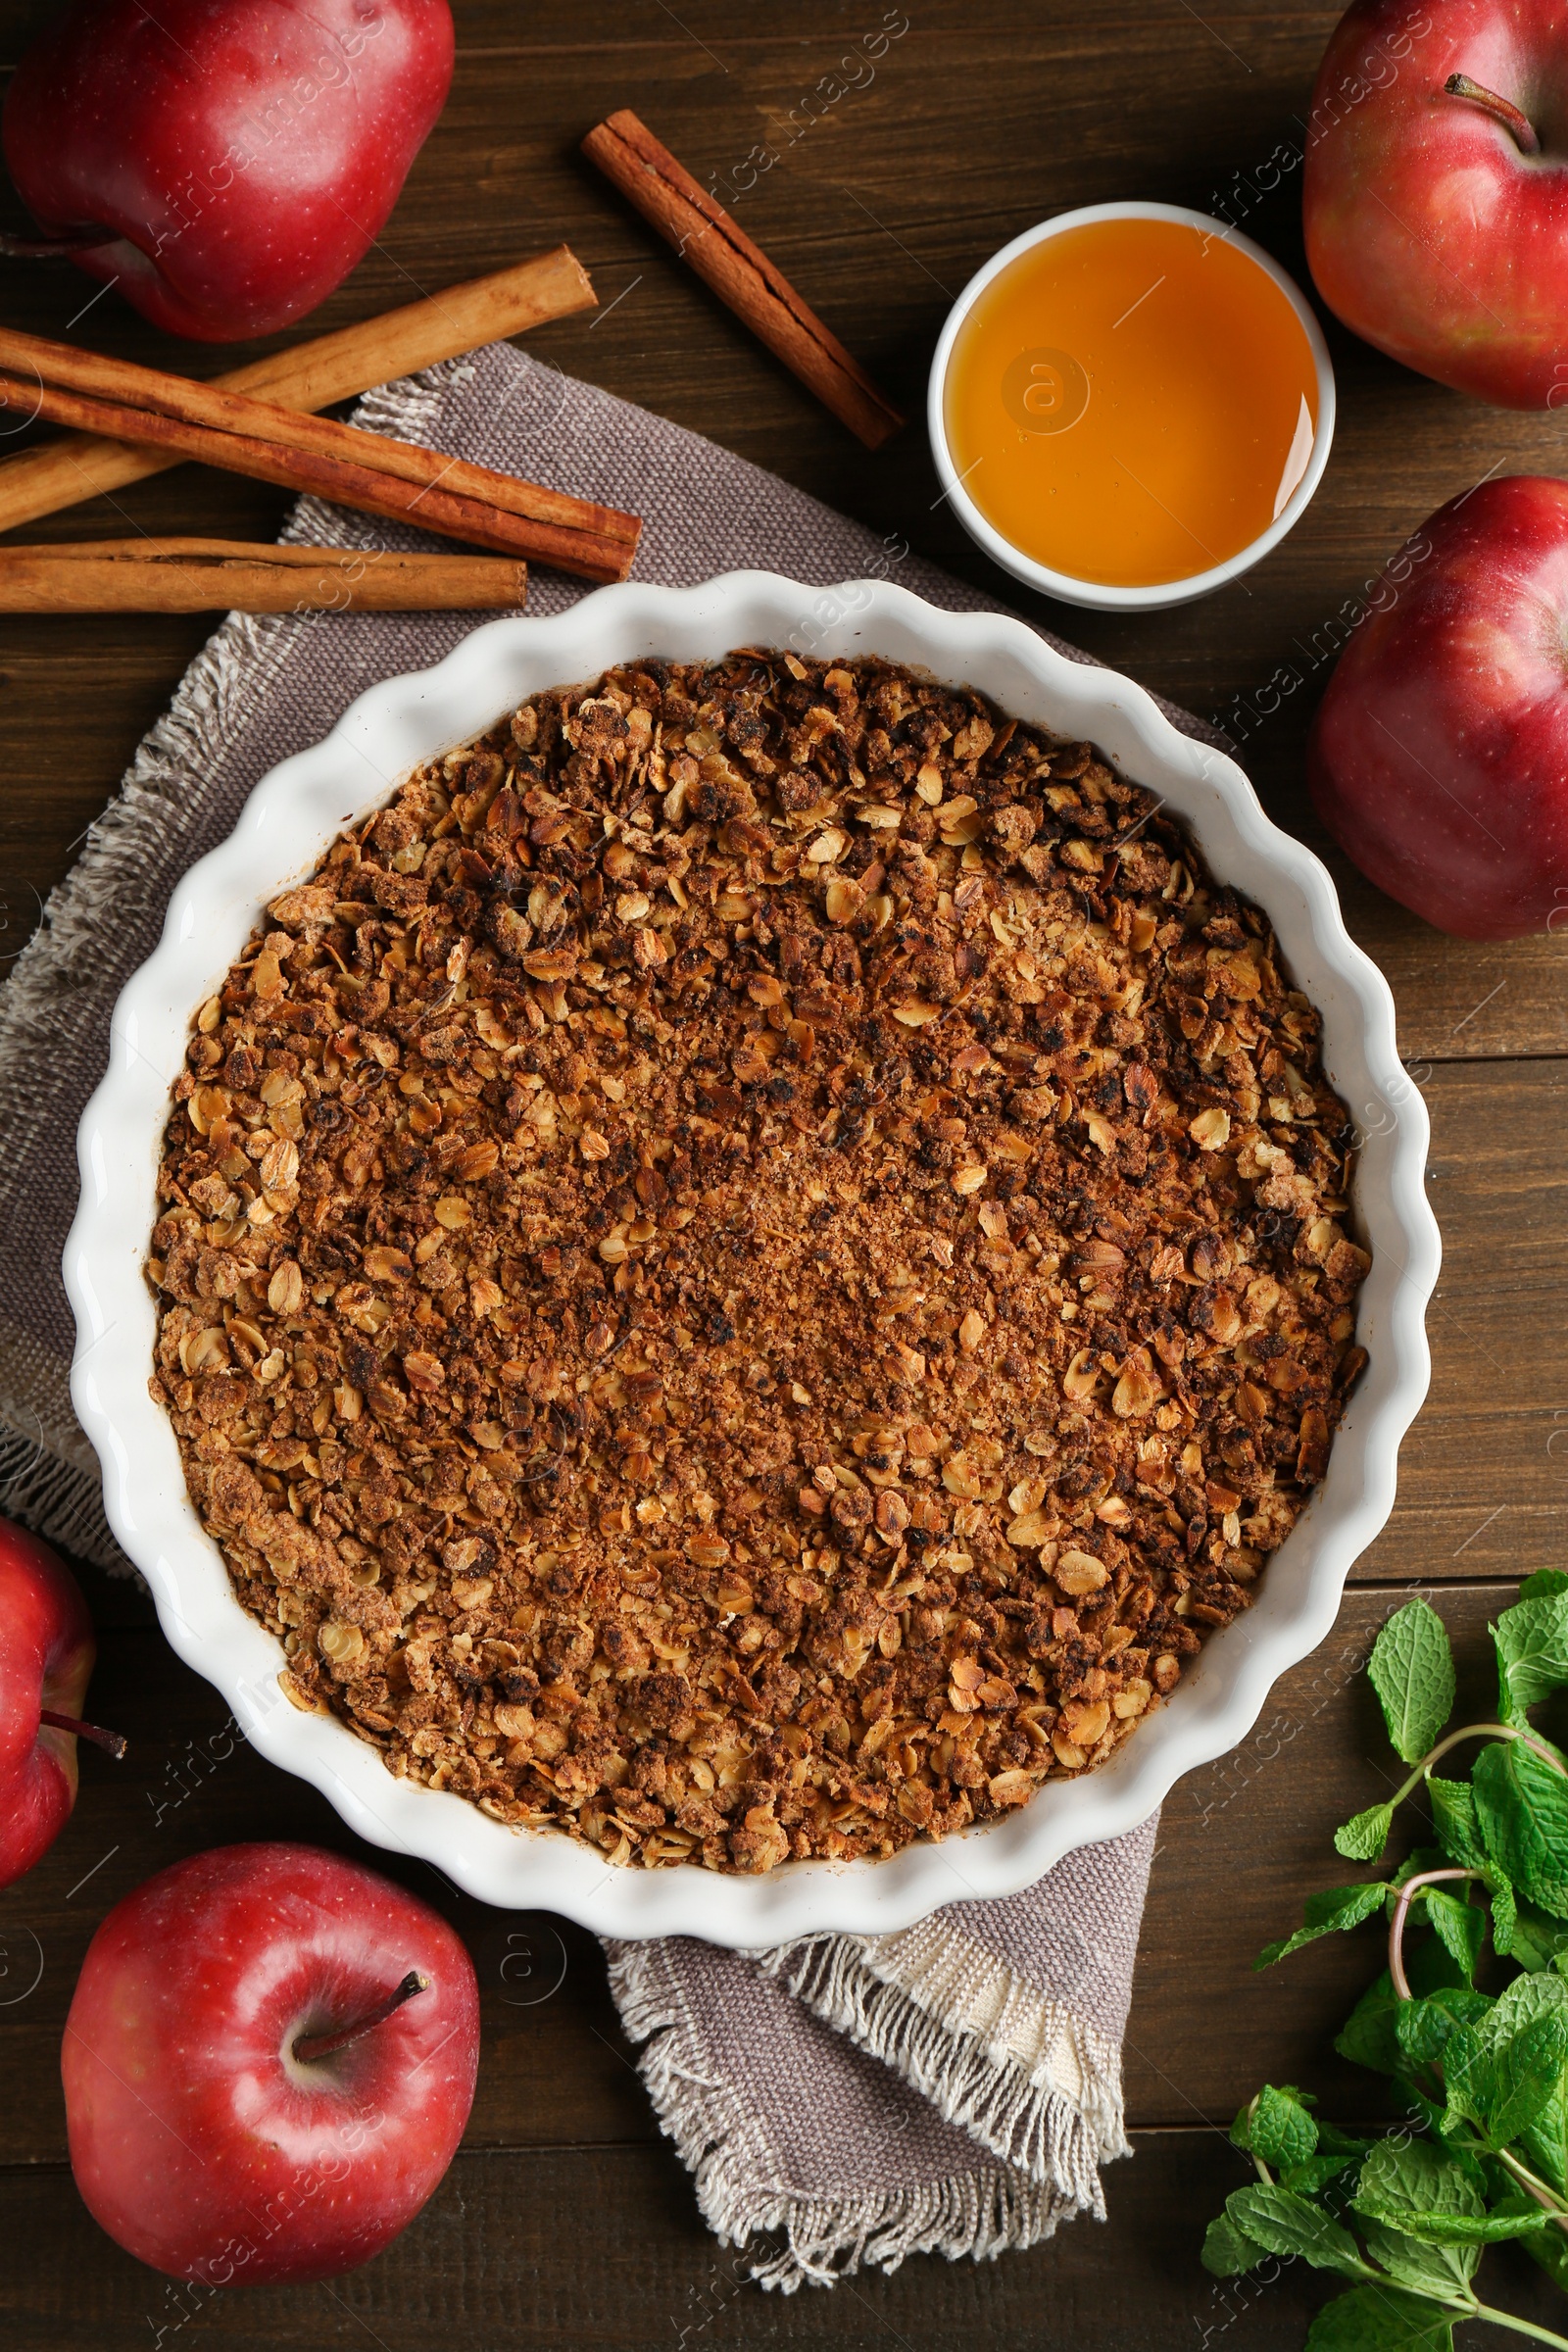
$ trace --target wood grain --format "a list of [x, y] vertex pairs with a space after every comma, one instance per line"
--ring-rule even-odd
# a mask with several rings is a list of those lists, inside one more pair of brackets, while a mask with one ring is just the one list
[[[380, 2345], [382, 2352], [424, 2352], [459, 2343], [493, 2352], [945, 2352], [981, 2343], [994, 2352], [1180, 2352], [1223, 2340], [1226, 2352], [1279, 2352], [1301, 2343], [1310, 2315], [1334, 2292], [1334, 2281], [1298, 2263], [1230, 2286], [1209, 2278], [1198, 2262], [1200, 2225], [1249, 2175], [1221, 2133], [1186, 2131], [1136, 2135], [1134, 2159], [1108, 2168], [1109, 2222], [1078, 2221], [1039, 2247], [984, 2265], [914, 2256], [891, 2278], [869, 2270], [831, 2292], [808, 2288], [786, 2301], [746, 2283], [744, 2264], [706, 2232], [667, 2150], [631, 2146], [460, 2155], [421, 2217], [372, 2265], [322, 2285], [199, 2293], [157, 2278], [101, 2238], [63, 2169], [49, 2166], [0, 2173], [0, 2227], [9, 2254], [0, 2281], [0, 2323], [9, 2352], [58, 2352], [66, 2343], [118, 2352], [220, 2342], [230, 2352]], [[1505, 2247], [1488, 2254], [1482, 2281], [1503, 2306], [1549, 2326], [1561, 2320], [1561, 2296], [1523, 2256]], [[1466, 2350], [1521, 2341], [1466, 2329]]]
[[1433, 1125], [1428, 1192], [1443, 1232], [1446, 1259], [1428, 1320], [1434, 1374], [1427, 1403], [1401, 1449], [1399, 1494], [1389, 1529], [1358, 1565], [1358, 1577], [1420, 1580], [1522, 1575], [1561, 1557], [1568, 1525], [1568, 1336], [1560, 1309], [1568, 1241], [1568, 1172], [1561, 1151], [1566, 1070], [1559, 1060], [1414, 1065]]
[[[421, 2218], [373, 2265], [324, 2285], [192, 2294], [139, 2267], [99, 2236], [65, 2171], [53, 2166], [0, 2173], [0, 2227], [9, 2254], [0, 2281], [0, 2321], [9, 2352], [49, 2352], [90, 2340], [95, 2352], [148, 2352], [160, 2325], [171, 2330], [162, 2345], [221, 2341], [230, 2352], [378, 2345], [386, 2352], [423, 2352], [461, 2342], [492, 2352], [682, 2352], [834, 2347], [836, 2352], [943, 2352], [980, 2340], [1002, 2352], [1073, 2345], [1108, 2352], [1198, 2343], [1192, 2324], [1227, 2325], [1241, 2298], [1224, 2299], [1199, 2266], [1190, 2215], [1212, 2212], [1247, 2176], [1219, 2134], [1160, 2134], [1111, 2174], [1114, 2216], [1108, 2228], [1081, 2222], [1045, 2246], [982, 2267], [916, 2257], [890, 2280], [871, 2271], [834, 2291], [763, 2297], [701, 2225], [672, 2159], [662, 2148], [620, 2147], [460, 2156]], [[1271, 2352], [1299, 2341], [1325, 2290], [1298, 2264], [1226, 2329], [1226, 2352]], [[1545, 2314], [1547, 2299], [1526, 2278], [1523, 2289]]]

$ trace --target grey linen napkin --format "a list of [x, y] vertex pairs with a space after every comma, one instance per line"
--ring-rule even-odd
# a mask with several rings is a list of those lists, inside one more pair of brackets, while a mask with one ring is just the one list
[[[982, 2257], [1049, 2235], [1063, 2216], [1103, 2210], [1097, 2164], [1125, 2152], [1118, 2061], [1152, 1841], [1154, 1825], [1068, 1857], [1030, 1892], [1002, 1901], [957, 1900], [915, 1929], [876, 1937], [815, 1936], [768, 1953], [736, 1956], [689, 1939], [609, 1946], [612, 1986], [662, 2123], [695, 2175], [703, 2213], [720, 2236], [748, 2249], [756, 2278], [786, 2290], [926, 2249]], [[228, 617], [193, 662], [0, 994], [0, 1507], [82, 1555], [122, 1572], [126, 1565], [103, 1518], [98, 1465], [71, 1411], [68, 1379], [74, 1335], [58, 1269], [76, 1196], [74, 1129], [107, 1059], [109, 1020], [119, 989], [154, 947], [173, 885], [190, 864], [229, 832], [252, 786], [274, 762], [318, 741], [368, 684], [445, 656], [479, 616], [425, 614]], [[370, 394], [356, 421], [638, 512], [646, 518], [637, 576], [682, 586], [736, 566], [763, 566], [814, 582], [887, 575], [947, 610], [986, 610], [986, 596], [719, 448], [502, 344]], [[301, 501], [283, 537], [365, 547], [428, 545], [419, 535]], [[529, 583], [532, 613], [559, 612], [587, 592], [582, 583], [540, 570]], [[1217, 740], [1200, 721], [1171, 710], [1188, 732]], [[962, 1842], [949, 1849], [961, 1887]]]
[[[982, 2259], [1038, 2242], [1083, 2210], [1104, 2218], [1098, 2164], [1130, 2152], [1123, 2127], [1119, 2057], [1156, 1821], [1124, 1837], [1069, 1854], [1034, 1887], [1008, 1899], [955, 1901], [910, 1930], [873, 1936], [818, 1935], [761, 1953], [734, 1953], [688, 1938], [607, 1943], [612, 1991], [663, 2129], [694, 2175], [701, 2211], [720, 2239], [746, 2248], [749, 2274], [766, 2287], [831, 2284], [867, 2262], [890, 2272], [913, 2251]], [[961, 1842], [948, 1856], [961, 1879]]]

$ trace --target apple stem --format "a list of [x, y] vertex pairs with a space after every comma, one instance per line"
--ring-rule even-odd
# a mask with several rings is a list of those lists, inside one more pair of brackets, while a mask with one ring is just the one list
[[1444, 85], [1446, 93], [1479, 105], [1511, 133], [1522, 153], [1533, 156], [1541, 152], [1540, 138], [1528, 117], [1517, 107], [1461, 73], [1454, 73]]
[[429, 1988], [430, 1980], [416, 1970], [411, 1970], [392, 1992], [373, 2009], [358, 2020], [342, 2028], [326, 2034], [299, 2036], [292, 2045], [292, 2057], [303, 2063], [311, 2063], [325, 2057], [346, 2046], [384, 2022], [409, 1999]]
[[24, 259], [56, 258], [103, 246], [114, 241], [117, 232], [103, 227], [85, 225], [79, 228], [64, 230], [51, 235], [26, 236], [0, 233], [0, 257]]
[[42, 1709], [39, 1714], [41, 1723], [88, 1740], [101, 1747], [118, 1761], [123, 1758], [127, 1743], [123, 1736], [48, 1709]]

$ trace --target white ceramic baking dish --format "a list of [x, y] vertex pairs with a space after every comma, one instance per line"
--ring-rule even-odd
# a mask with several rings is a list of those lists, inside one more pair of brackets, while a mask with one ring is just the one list
[[[1348, 1570], [1384, 1525], [1395, 1496], [1397, 1446], [1428, 1387], [1424, 1309], [1439, 1268], [1440, 1241], [1425, 1196], [1426, 1108], [1396, 1056], [1394, 1004], [1383, 977], [1346, 934], [1331, 880], [1317, 859], [1269, 821], [1235, 762], [1178, 733], [1144, 690], [1112, 672], [1064, 660], [1015, 618], [943, 612], [884, 581], [811, 588], [763, 572], [733, 572], [683, 592], [630, 583], [598, 591], [556, 618], [505, 618], [478, 628], [437, 667], [378, 684], [353, 705], [327, 738], [261, 779], [230, 838], [189, 871], [172, 896], [161, 945], [122, 990], [112, 1024], [111, 1065], [80, 1122], [81, 1203], [65, 1250], [65, 1278], [79, 1329], [72, 1395], [103, 1466], [108, 1519], [153, 1590], [166, 1633], [180, 1655], [221, 1690], [250, 1741], [273, 1762], [313, 1783], [367, 1840], [428, 1860], [472, 1894], [498, 1906], [553, 1909], [613, 1936], [689, 1934], [733, 1946], [762, 1946], [810, 1930], [893, 1931], [949, 1901], [1015, 1892], [1075, 1847], [1141, 1823], [1181, 1775], [1221, 1755], [1247, 1735], [1275, 1680], [1322, 1641], [1334, 1621]], [[235, 1600], [221, 1559], [188, 1502], [172, 1429], [147, 1390], [155, 1337], [154, 1299], [143, 1279], [160, 1137], [193, 1015], [241, 948], [263, 904], [309, 870], [341, 827], [383, 799], [416, 763], [466, 741], [530, 693], [642, 655], [698, 661], [749, 643], [825, 656], [881, 655], [983, 691], [1009, 713], [1089, 740], [1188, 822], [1215, 871], [1267, 909], [1296, 981], [1323, 1011], [1325, 1067], [1361, 1132], [1354, 1213], [1374, 1260], [1360, 1298], [1358, 1333], [1371, 1357], [1335, 1442], [1326, 1480], [1266, 1570], [1253, 1607], [1210, 1641], [1175, 1691], [1097, 1774], [1048, 1786], [1012, 1816], [874, 1864], [791, 1863], [762, 1878], [721, 1876], [688, 1865], [658, 1871], [612, 1867], [566, 1836], [511, 1831], [460, 1798], [391, 1778], [374, 1750], [334, 1719], [298, 1713], [278, 1691], [279, 1645]]]

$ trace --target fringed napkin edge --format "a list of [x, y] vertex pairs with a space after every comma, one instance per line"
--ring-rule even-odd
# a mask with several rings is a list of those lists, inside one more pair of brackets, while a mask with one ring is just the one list
[[[765, 2184], [771, 2160], [759, 2119], [730, 2084], [708, 2072], [700, 2030], [664, 1942], [606, 1942], [611, 1987], [627, 2037], [642, 2048], [638, 2066], [661, 2127], [693, 2178], [700, 2212], [720, 2242], [746, 2250], [753, 2281], [791, 2294], [804, 2284], [830, 2286], [866, 2264], [892, 2273], [912, 2253], [986, 2261], [1051, 2238], [1060, 2221], [1085, 2213], [1105, 2218], [1096, 2161], [1131, 2152], [1124, 2136], [1116, 2054], [1075, 2022], [1075, 2045], [1092, 2054], [1084, 2073], [1088, 2101], [1080, 2107], [1059, 2084], [1031, 2083], [1009, 2055], [997, 2062], [973, 2035], [925, 2010], [917, 1997], [878, 1977], [864, 1954], [865, 1938], [826, 1936], [749, 1956], [819, 2016], [903, 2076], [948, 2121], [968, 2131], [976, 2145], [973, 2168], [939, 2181], [843, 2194], [808, 2194]], [[997, 2142], [1009, 2137], [1034, 2153], [1033, 2171], [997, 2156]], [[927, 1930], [933, 1962], [952, 1934], [933, 1921]], [[1035, 1997], [1036, 2010], [1059, 2022], [1067, 2013]], [[798, 1982], [787, 1976], [792, 1956], [807, 1962]], [[1027, 1988], [1005, 1972], [1021, 2000]]]

